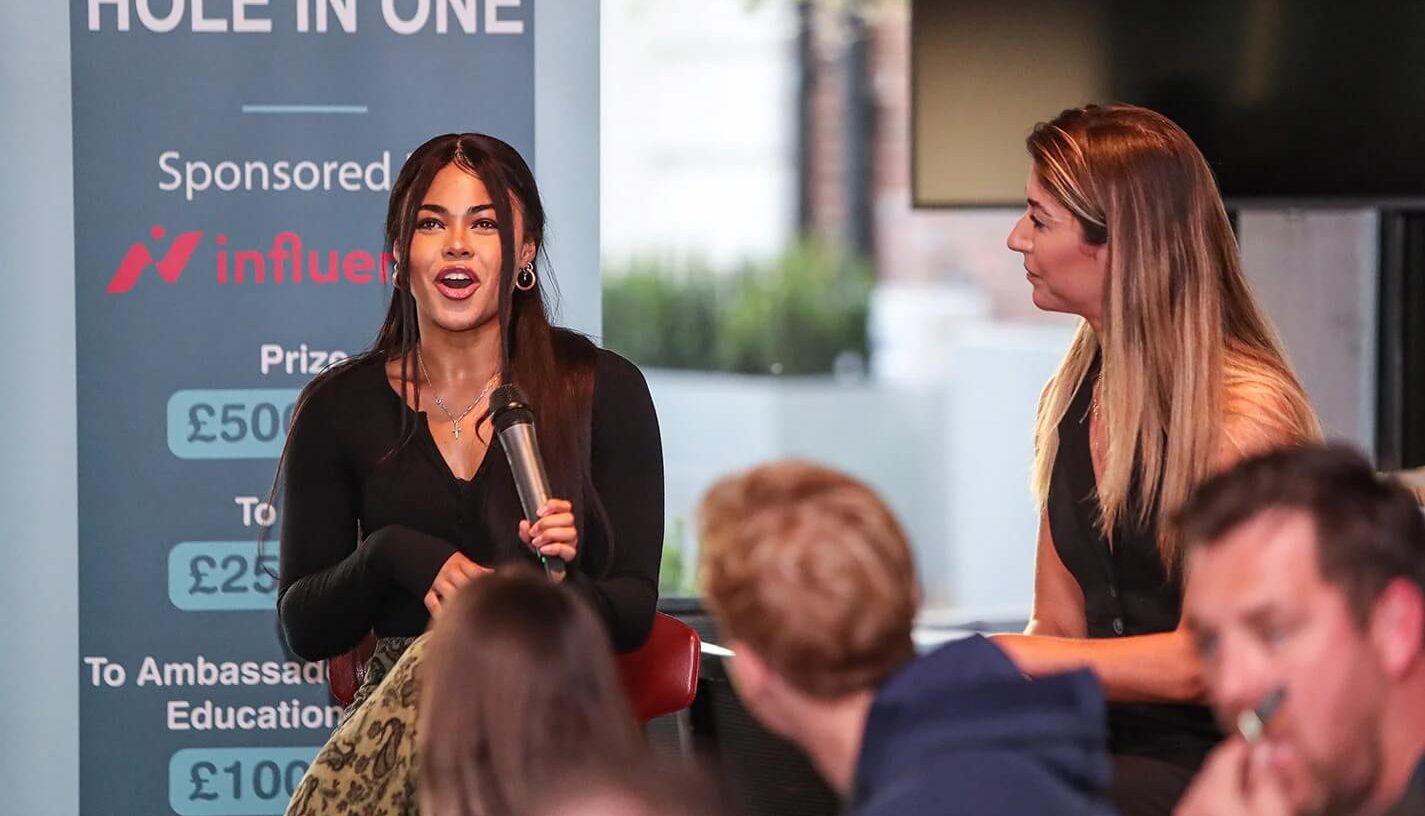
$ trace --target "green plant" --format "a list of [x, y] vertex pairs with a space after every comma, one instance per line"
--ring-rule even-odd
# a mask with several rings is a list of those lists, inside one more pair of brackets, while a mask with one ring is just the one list
[[605, 328], [604, 343], [642, 365], [680, 369], [702, 369], [709, 349], [714, 345], [717, 332], [718, 282], [716, 272], [697, 262], [681, 264], [640, 258], [619, 271], [606, 272], [603, 293], [603, 321]]
[[675, 517], [671, 522], [665, 536], [661, 559], [659, 579], [659, 596], [683, 597], [696, 595], [697, 591], [695, 577], [696, 569], [688, 569], [683, 545], [685, 523], [683, 517]]
[[604, 300], [605, 344], [640, 364], [658, 367], [750, 373], [813, 374], [829, 373], [837, 356], [847, 351], [866, 356], [871, 275], [867, 264], [815, 243], [797, 243], [769, 262], [745, 264], [731, 271], [716, 270], [699, 261], [639, 260], [605, 273]]

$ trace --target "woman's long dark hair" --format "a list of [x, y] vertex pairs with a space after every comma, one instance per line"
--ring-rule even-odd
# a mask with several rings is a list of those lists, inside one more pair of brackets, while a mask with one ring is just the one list
[[552, 583], [529, 568], [516, 568], [480, 577], [459, 593], [438, 621], [425, 652], [421, 673], [419, 736], [421, 812], [435, 816], [479, 816], [525, 812], [554, 777], [605, 763], [644, 766], [649, 758], [619, 680], [608, 636], [593, 609], [570, 588]]
[[[544, 292], [551, 278], [542, 259], [546, 223], [544, 208], [531, 170], [515, 148], [498, 139], [481, 133], [444, 134], [428, 140], [410, 155], [398, 174], [389, 199], [385, 230], [386, 253], [404, 258], [418, 220], [417, 213], [436, 174], [452, 164], [481, 179], [492, 198], [502, 250], [498, 288], [502, 357], [500, 361], [500, 381], [520, 386], [536, 412], [539, 444], [554, 495], [571, 500], [583, 541], [590, 512], [599, 522], [608, 546], [613, 547], [613, 532], [590, 475], [591, 423], [596, 349], [584, 335], [550, 325]], [[421, 382], [412, 360], [420, 340], [415, 299], [408, 290], [409, 280], [403, 277], [392, 287], [388, 310], [375, 340], [368, 350], [317, 376], [299, 396], [293, 422], [314, 393], [343, 371], [364, 362], [400, 360], [401, 394], [419, 407]], [[511, 554], [522, 547], [513, 531], [523, 515], [513, 481], [508, 475], [491, 483], [484, 517], [494, 540]], [[524, 292], [513, 286], [516, 270], [513, 206], [519, 207], [523, 222], [523, 240], [536, 246], [535, 266], [545, 267], [533, 289]], [[403, 411], [398, 440], [387, 457], [411, 442], [416, 429], [413, 414]], [[599, 553], [593, 571], [608, 563], [607, 553]], [[286, 455], [284, 448], [276, 479], [280, 480]]]

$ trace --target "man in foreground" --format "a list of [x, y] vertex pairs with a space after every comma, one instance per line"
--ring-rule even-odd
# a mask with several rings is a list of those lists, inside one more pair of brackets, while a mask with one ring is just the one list
[[1212, 705], [1231, 736], [1214, 751], [1177, 811], [1180, 816], [1227, 815], [1425, 813], [1425, 518], [1407, 490], [1376, 475], [1364, 458], [1344, 447], [1317, 446], [1280, 451], [1249, 460], [1204, 485], [1182, 509], [1179, 526], [1188, 549], [1185, 615], [1199, 645]]
[[1107, 814], [1108, 762], [1102, 691], [1090, 673], [1077, 672], [1037, 681], [1026, 680], [1000, 649], [979, 635], [957, 640], [917, 659], [910, 634], [918, 603], [914, 564], [904, 533], [886, 506], [865, 486], [840, 473], [810, 464], [782, 461], [721, 481], [706, 495], [699, 512], [704, 595], [734, 656], [730, 666], [731, 679], [744, 705], [764, 726], [799, 746], [857, 816], [940, 814]]

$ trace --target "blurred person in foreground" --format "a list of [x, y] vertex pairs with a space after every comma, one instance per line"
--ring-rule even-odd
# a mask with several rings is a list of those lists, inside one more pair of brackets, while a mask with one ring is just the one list
[[710, 779], [695, 766], [685, 762], [653, 757], [637, 765], [607, 763], [604, 767], [587, 769], [583, 772], [560, 776], [550, 780], [547, 792], [525, 816], [727, 816], [730, 812], [720, 798]]
[[1213, 709], [1225, 727], [1242, 729], [1216, 748], [1176, 812], [1181, 816], [1309, 814], [1425, 814], [1425, 518], [1409, 491], [1376, 473], [1362, 456], [1342, 446], [1312, 446], [1255, 457], [1205, 484], [1184, 507], [1179, 520], [1191, 578], [1185, 601], [1186, 620], [1199, 650]]
[[421, 675], [419, 749], [420, 811], [425, 816], [499, 816], [528, 813], [550, 785], [562, 777], [612, 765], [635, 768], [649, 765], [652, 759], [629, 707], [618, 675], [610, 640], [591, 604], [569, 587], [556, 584], [529, 568], [515, 568], [481, 577], [458, 593], [429, 636]]
[[1026, 679], [1002, 650], [978, 634], [951, 642], [918, 659], [910, 636], [919, 598], [911, 552], [904, 532], [884, 503], [866, 486], [838, 472], [807, 463], [781, 461], [722, 480], [704, 498], [699, 511], [704, 596], [734, 656], [728, 671], [741, 701], [764, 726], [800, 747], [855, 814], [1106, 814], [1109, 775], [1102, 691], [1090, 672], [1080, 671], [1036, 681]]

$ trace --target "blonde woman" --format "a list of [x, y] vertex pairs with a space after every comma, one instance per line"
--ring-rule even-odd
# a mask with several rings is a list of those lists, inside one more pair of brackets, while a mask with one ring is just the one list
[[1038, 308], [1084, 318], [1060, 367], [1045, 388], [1038, 413], [1033, 484], [1041, 509], [1032, 618], [1025, 633], [997, 639], [1026, 674], [1037, 676], [1086, 666], [1096, 672], [1110, 701], [1110, 745], [1115, 761], [1114, 799], [1125, 816], [1169, 812], [1220, 733], [1202, 702], [1203, 689], [1195, 647], [1180, 621], [1183, 581], [1178, 542], [1166, 523], [1199, 482], [1248, 454], [1319, 437], [1318, 421], [1242, 271], [1235, 240], [1211, 170], [1186, 134], [1166, 117], [1141, 107], [1114, 105], [1072, 109], [1036, 126], [1026, 142], [1034, 163], [1027, 185], [1027, 209], [1008, 237], [1008, 247], [1021, 254]]

